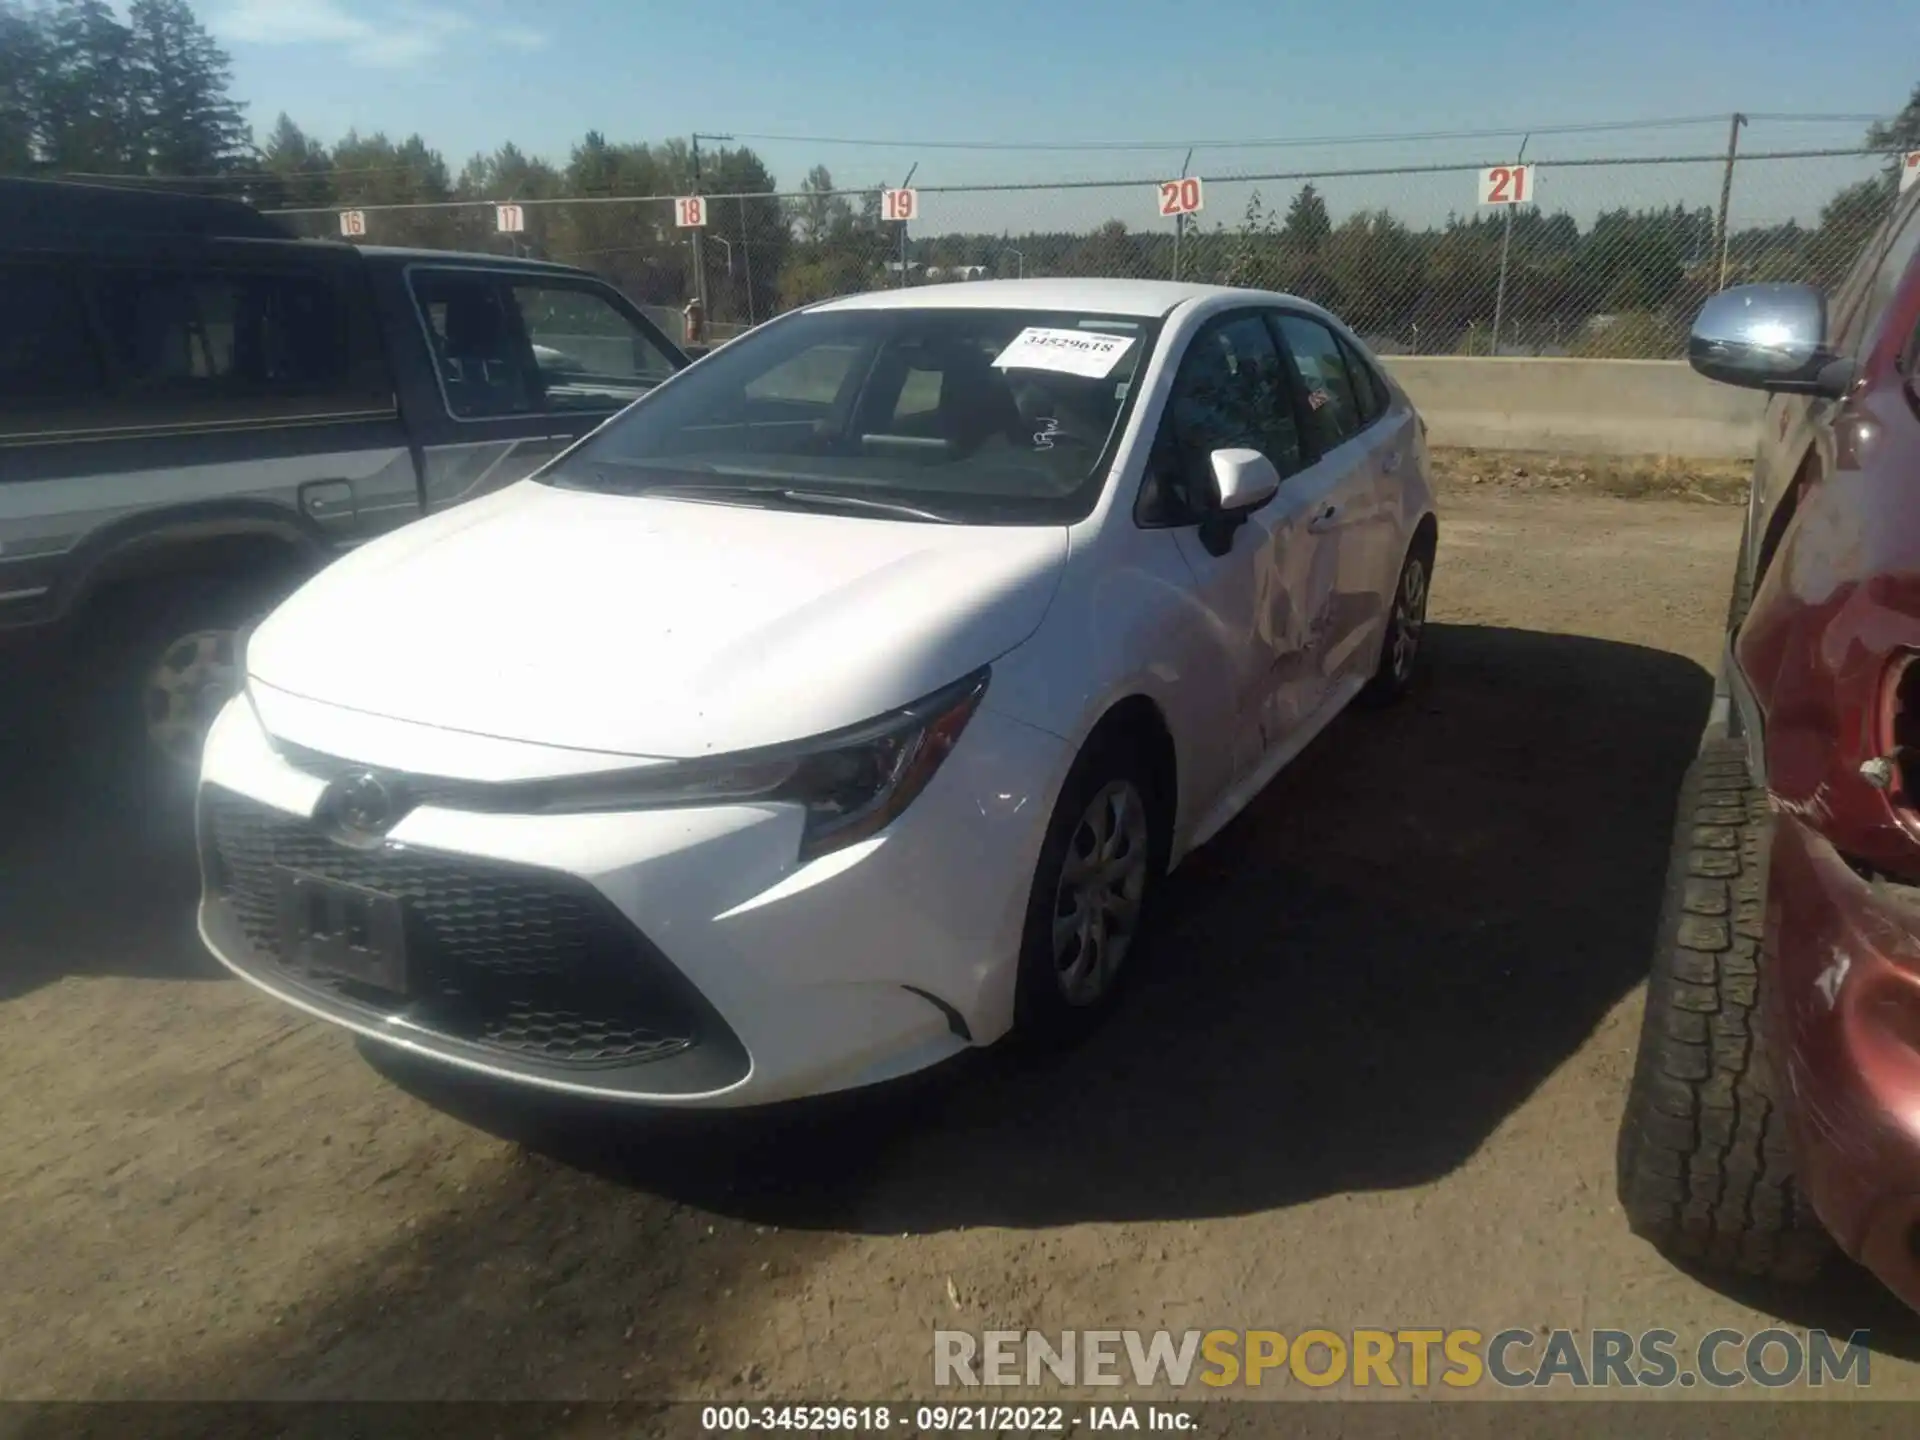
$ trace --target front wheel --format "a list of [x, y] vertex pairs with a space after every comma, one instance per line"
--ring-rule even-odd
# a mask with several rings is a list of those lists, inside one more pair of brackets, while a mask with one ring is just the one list
[[1089, 1027], [1117, 996], [1164, 862], [1166, 825], [1152, 771], [1138, 747], [1120, 737], [1096, 737], [1077, 760], [1064, 785], [1043, 842], [1031, 889], [1019, 964], [1016, 1022], [1027, 1037], [1045, 1040], [1071, 1038]]

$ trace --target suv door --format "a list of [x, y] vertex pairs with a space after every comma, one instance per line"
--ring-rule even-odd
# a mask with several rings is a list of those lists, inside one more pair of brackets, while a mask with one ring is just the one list
[[421, 264], [408, 267], [405, 286], [431, 356], [438, 403], [415, 421], [423, 452], [423, 492], [429, 513], [522, 479], [596, 426], [683, 366], [658, 332], [610, 287], [584, 276], [468, 266]]
[[1302, 401], [1310, 466], [1296, 483], [1314, 499], [1306, 527], [1319, 543], [1327, 584], [1317, 599], [1323, 608], [1313, 616], [1312, 647], [1321, 682], [1330, 690], [1362, 684], [1374, 668], [1378, 640], [1401, 559], [1401, 516], [1395, 476], [1409, 449], [1410, 412], [1393, 410], [1385, 384], [1334, 330], [1318, 318], [1292, 311], [1275, 311], [1270, 316]]
[[[1319, 491], [1305, 475], [1300, 419], [1280, 355], [1261, 312], [1249, 309], [1213, 318], [1193, 336], [1180, 362], [1151, 452], [1138, 517], [1143, 524], [1170, 527], [1202, 601], [1229, 633], [1228, 651], [1237, 665], [1230, 773], [1236, 784], [1257, 773], [1289, 738], [1296, 737], [1323, 699], [1324, 689], [1309, 654], [1311, 620], [1331, 579], [1319, 556], [1322, 547], [1306, 526]], [[1271, 459], [1283, 480], [1278, 494], [1234, 531], [1224, 554], [1215, 555], [1198, 528], [1212, 505], [1211, 452], [1232, 447], [1253, 448]]]

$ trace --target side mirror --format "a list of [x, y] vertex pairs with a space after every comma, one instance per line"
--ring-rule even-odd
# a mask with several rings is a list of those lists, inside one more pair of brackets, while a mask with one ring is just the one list
[[1222, 512], [1243, 514], [1261, 506], [1276, 493], [1280, 486], [1280, 477], [1273, 463], [1258, 451], [1246, 448], [1231, 448], [1212, 451], [1210, 465], [1215, 483], [1218, 507]]
[[1691, 332], [1688, 361], [1699, 374], [1721, 383], [1776, 393], [1793, 393], [1838, 397], [1850, 387], [1854, 375], [1851, 362], [1836, 356], [1828, 347], [1826, 301], [1819, 289], [1801, 284], [1758, 284], [1733, 287], [1710, 298], [1701, 309]]
[[1202, 519], [1198, 536], [1210, 554], [1219, 557], [1230, 553], [1235, 532], [1257, 508], [1278, 492], [1280, 477], [1273, 463], [1258, 451], [1245, 448], [1226, 448], [1211, 452], [1209, 459], [1215, 487], [1215, 508]]

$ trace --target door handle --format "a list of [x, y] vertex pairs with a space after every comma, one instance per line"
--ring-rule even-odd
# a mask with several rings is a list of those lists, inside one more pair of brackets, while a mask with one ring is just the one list
[[1329, 503], [1318, 512], [1308, 524], [1309, 533], [1320, 533], [1333, 528], [1339, 523], [1340, 507], [1336, 504]]

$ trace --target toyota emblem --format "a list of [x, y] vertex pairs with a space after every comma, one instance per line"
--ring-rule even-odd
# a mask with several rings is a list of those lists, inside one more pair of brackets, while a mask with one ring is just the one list
[[349, 776], [338, 782], [333, 791], [331, 807], [333, 818], [342, 829], [350, 834], [371, 838], [382, 835], [399, 817], [400, 807], [393, 792], [381, 777], [369, 770]]

